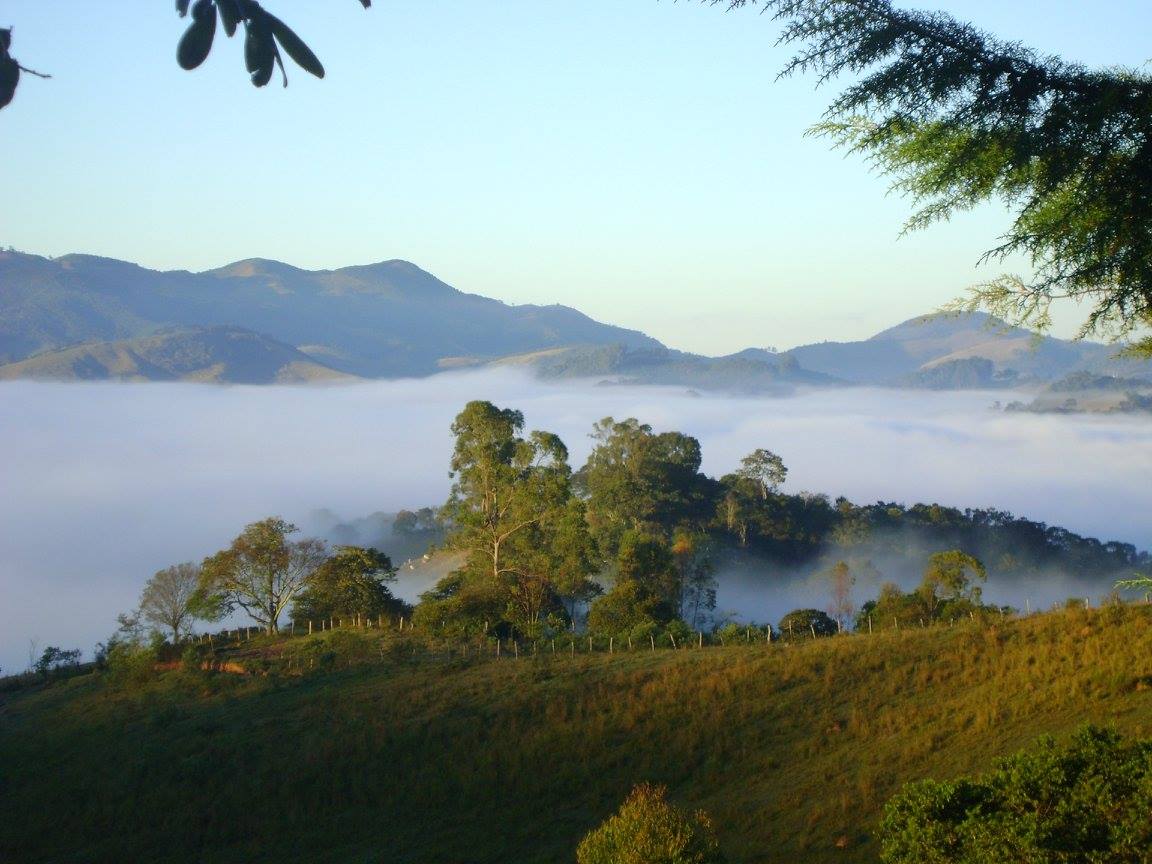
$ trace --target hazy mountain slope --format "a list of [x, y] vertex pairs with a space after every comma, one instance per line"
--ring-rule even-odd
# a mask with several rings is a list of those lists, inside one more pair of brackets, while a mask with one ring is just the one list
[[530, 367], [539, 377], [550, 380], [601, 378], [615, 383], [685, 386], [703, 389], [760, 393], [786, 390], [795, 385], [824, 385], [841, 383], [829, 376], [802, 369], [794, 360], [767, 352], [749, 351], [723, 357], [706, 357], [663, 348], [631, 349], [621, 345], [604, 346], [577, 346], [503, 358], [493, 365], [516, 365]]
[[277, 262], [254, 259], [203, 273], [151, 271], [126, 262], [80, 254], [53, 259], [10, 252], [0, 254], [0, 362], [13, 362], [43, 351], [69, 347], [78, 343], [140, 337], [163, 327], [229, 325], [253, 330], [293, 346], [304, 346], [309, 354], [342, 371], [376, 377], [431, 374], [444, 358], [466, 357], [483, 359], [580, 343], [619, 344], [635, 347], [660, 347], [660, 343], [638, 332], [603, 324], [563, 306], [510, 306], [496, 300], [460, 292], [406, 261], [391, 261], [330, 271], [306, 271]]
[[947, 367], [951, 370], [975, 368], [973, 361], [990, 360], [995, 381], [1050, 381], [1079, 370], [1118, 375], [1133, 375], [1152, 369], [1150, 362], [1116, 359], [1117, 347], [1093, 342], [1064, 340], [1034, 334], [983, 313], [942, 313], [913, 318], [861, 342], [827, 342], [801, 346], [784, 353], [805, 368], [856, 383], [923, 386], [921, 382], [931, 381], [941, 385], [951, 378], [960, 386], [970, 386], [971, 376], [933, 373], [934, 367]]
[[321, 364], [291, 346], [241, 328], [219, 326], [162, 331], [150, 336], [114, 341], [92, 343], [40, 354], [23, 361], [0, 366], [0, 379], [160, 381], [178, 380], [219, 383], [265, 384], [353, 380], [351, 376]]

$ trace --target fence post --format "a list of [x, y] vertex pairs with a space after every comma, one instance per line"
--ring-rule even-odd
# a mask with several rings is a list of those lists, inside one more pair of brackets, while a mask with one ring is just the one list
[[610, 654], [614, 654], [614, 637], [610, 637], [609, 652]]
[[810, 627], [814, 641], [817, 638], [814, 627], [814, 623], [810, 622]]
[[651, 649], [653, 653], [655, 650], [655, 646], [654, 635], [650, 634], [650, 637]]
[[702, 631], [698, 631], [698, 648], [702, 648]]
[[673, 649], [676, 649], [677, 647], [674, 637], [673, 633], [669, 633], [669, 638], [670, 638]]
[[593, 637], [589, 635], [588, 639], [589, 653], [593, 653]]
[[868, 617], [868, 623], [869, 633], [871, 636], [873, 632], [872, 617], [870, 614]]

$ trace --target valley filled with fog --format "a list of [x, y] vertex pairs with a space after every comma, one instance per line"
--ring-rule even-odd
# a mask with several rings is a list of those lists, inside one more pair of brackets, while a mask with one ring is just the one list
[[[705, 472], [715, 477], [731, 471], [746, 453], [761, 446], [780, 453], [789, 469], [786, 491], [809, 491], [856, 501], [936, 502], [957, 507], [998, 508], [1094, 537], [1151, 547], [1152, 421], [1136, 416], [1004, 414], [989, 407], [1006, 393], [824, 388], [779, 399], [703, 396], [677, 388], [543, 384], [511, 369], [329, 387], [222, 387], [186, 384], [44, 384], [17, 381], [0, 385], [0, 525], [0, 669], [17, 672], [27, 664], [29, 642], [90, 649], [115, 629], [115, 615], [134, 606], [144, 581], [157, 569], [222, 549], [247, 523], [272, 514], [285, 517], [308, 531], [320, 531], [322, 507], [344, 518], [441, 504], [448, 493], [451, 418], [472, 398], [523, 410], [527, 428], [554, 431], [567, 443], [574, 468], [587, 457], [591, 424], [606, 416], [638, 418], [658, 431], [675, 430], [700, 438]], [[755, 572], [721, 570], [718, 611], [764, 622], [797, 605], [823, 605], [824, 590], [801, 571], [769, 595]], [[1102, 597], [1109, 585], [1065, 584], [1055, 573], [1045, 585], [1006, 588], [989, 581], [984, 596], [994, 602], [1039, 606], [1072, 594]], [[403, 568], [396, 593], [412, 601], [427, 582], [405, 581]], [[875, 595], [875, 584], [857, 584], [857, 603]]]

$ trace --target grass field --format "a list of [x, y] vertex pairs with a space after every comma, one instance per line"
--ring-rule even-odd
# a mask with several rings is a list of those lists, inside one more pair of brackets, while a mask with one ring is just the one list
[[666, 783], [675, 802], [710, 811], [733, 862], [871, 862], [879, 847], [870, 835], [884, 801], [908, 780], [978, 772], [1046, 732], [1062, 736], [1088, 721], [1152, 737], [1152, 608], [1113, 606], [1055, 612], [1019, 619], [797, 643], [628, 652], [452, 658], [427, 651], [417, 637], [344, 630], [278, 642], [262, 638], [248, 646], [273, 673], [250, 676], [171, 671], [140, 687], [123, 690], [92, 674], [0, 697], [0, 860], [27, 862], [555, 862], [572, 861], [579, 838], [608, 815], [639, 780]]

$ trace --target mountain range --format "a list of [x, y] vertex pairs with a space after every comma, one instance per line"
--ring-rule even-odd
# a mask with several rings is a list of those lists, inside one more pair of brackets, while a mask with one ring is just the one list
[[718, 358], [676, 351], [640, 332], [602, 323], [564, 305], [514, 305], [457, 290], [409, 262], [399, 260], [313, 272], [275, 261], [250, 259], [200, 273], [149, 270], [132, 263], [85, 254], [48, 258], [7, 250], [0, 253], [0, 379], [172, 381], [261, 384], [427, 376], [448, 369], [519, 365], [549, 379], [594, 378], [613, 383], [661, 384], [744, 392], [775, 392], [798, 386], [861, 384], [945, 389], [1046, 383], [1074, 373], [1147, 377], [1152, 369], [1149, 362], [1117, 359], [1115, 347], [1039, 336], [980, 313], [923, 315], [858, 342], [822, 342], [779, 352], [753, 348]]

